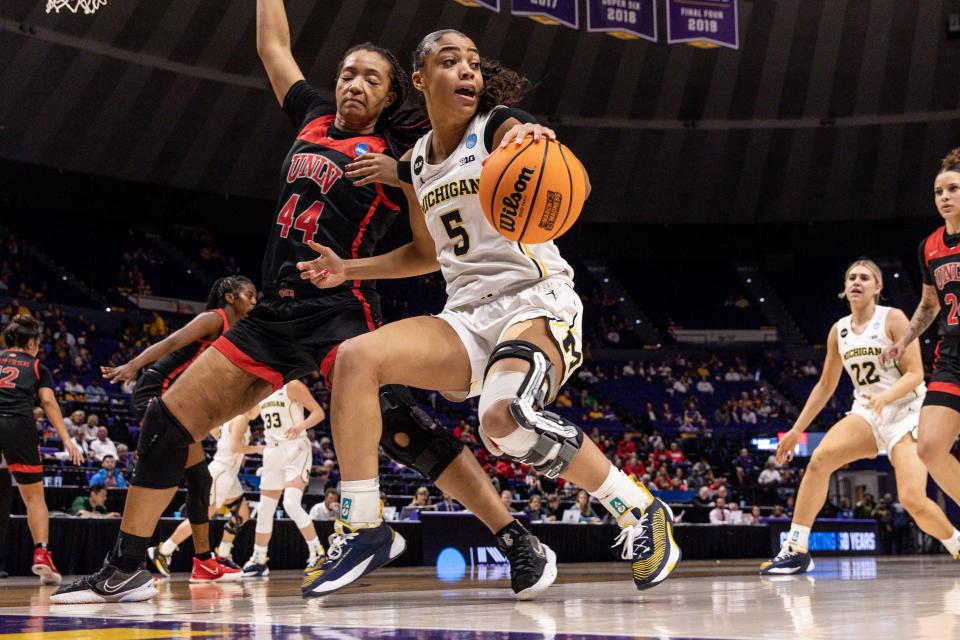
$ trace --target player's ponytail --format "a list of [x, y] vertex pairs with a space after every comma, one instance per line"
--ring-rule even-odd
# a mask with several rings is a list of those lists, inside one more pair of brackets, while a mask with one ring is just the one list
[[401, 110], [409, 94], [409, 80], [397, 57], [388, 49], [369, 42], [365, 42], [349, 48], [344, 54], [337, 67], [337, 75], [339, 76], [346, 58], [356, 51], [368, 51], [378, 54], [390, 64], [390, 90], [395, 93], [395, 98], [381, 113], [376, 125], [377, 131], [383, 135], [393, 156], [399, 158], [405, 151], [413, 146], [417, 140], [429, 131], [429, 122], [421, 110], [417, 108]]
[[952, 149], [942, 160], [941, 163], [940, 174], [949, 171], [960, 173], [960, 147]]
[[39, 339], [41, 331], [41, 325], [36, 319], [29, 315], [22, 314], [13, 318], [3, 330], [2, 335], [3, 341], [7, 348], [25, 348], [31, 340]]
[[[516, 105], [532, 87], [531, 81], [523, 75], [502, 65], [499, 61], [493, 59], [481, 58], [480, 69], [484, 82], [484, 86], [478, 98], [478, 113], [486, 113], [499, 105]], [[468, 37], [461, 32], [453, 29], [443, 29], [431, 33], [424, 37], [415, 50], [413, 57], [413, 71], [419, 71], [423, 68], [426, 57], [432, 53], [438, 40], [445, 35], [452, 34]]]
[[[843, 281], [845, 283], [852, 269], [859, 266], [862, 266], [869, 270], [877, 282], [880, 289], [874, 297], [874, 304], [879, 303], [882, 294], [883, 278], [882, 270], [877, 263], [870, 259], [862, 256], [850, 264], [845, 271]], [[845, 285], [844, 283], [844, 290], [837, 295], [841, 300], [846, 299]]]
[[210, 288], [206, 305], [206, 309], [211, 310], [224, 307], [228, 304], [226, 297], [229, 293], [238, 296], [244, 287], [248, 285], [253, 285], [252, 281], [247, 277], [240, 275], [233, 275], [231, 276], [223, 277], [216, 280]]

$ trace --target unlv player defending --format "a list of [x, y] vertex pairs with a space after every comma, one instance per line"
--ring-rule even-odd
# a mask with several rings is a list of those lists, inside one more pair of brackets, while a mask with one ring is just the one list
[[2, 338], [7, 348], [0, 350], [0, 453], [6, 460], [10, 471], [17, 481], [20, 493], [27, 510], [27, 521], [35, 546], [32, 569], [39, 576], [43, 584], [59, 584], [62, 576], [54, 565], [51, 553], [47, 548], [49, 522], [42, 481], [42, 466], [33, 411], [37, 395], [48, 419], [54, 426], [71, 462], [76, 465], [83, 464], [84, 454], [73, 442], [67, 430], [53, 390], [53, 381], [49, 370], [36, 359], [40, 344], [41, 326], [37, 320], [26, 314], [14, 318], [3, 331]]
[[904, 336], [884, 352], [882, 360], [895, 362], [901, 358], [908, 344], [919, 336], [939, 317], [939, 336], [933, 373], [920, 417], [918, 444], [919, 456], [938, 485], [956, 502], [960, 503], [960, 462], [949, 453], [960, 432], [960, 148], [954, 148], [942, 161], [941, 168], [935, 178], [933, 193], [936, 207], [945, 224], [920, 243], [918, 252], [923, 283], [922, 297]]

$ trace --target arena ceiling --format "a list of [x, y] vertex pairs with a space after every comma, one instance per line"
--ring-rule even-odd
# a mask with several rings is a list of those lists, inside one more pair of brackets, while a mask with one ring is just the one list
[[[935, 215], [929, 192], [940, 155], [960, 142], [960, 41], [945, 39], [946, 14], [960, 11], [959, 0], [740, 0], [740, 51], [666, 45], [661, 15], [661, 42], [623, 41], [586, 31], [540, 25], [525, 18], [464, 7], [450, 0], [287, 0], [296, 58], [316, 86], [329, 89], [340, 55], [350, 44], [370, 40], [394, 49], [405, 63], [420, 37], [437, 27], [456, 27], [473, 36], [483, 53], [523, 71], [538, 84], [524, 106], [554, 124], [590, 169], [594, 190], [585, 215], [597, 222], [739, 222]], [[95, 15], [45, 15], [42, 0], [4, 0], [0, 5], [0, 157], [126, 179], [274, 199], [280, 163], [293, 131], [278, 109], [255, 52], [254, 2], [211, 0], [112, 0]]]

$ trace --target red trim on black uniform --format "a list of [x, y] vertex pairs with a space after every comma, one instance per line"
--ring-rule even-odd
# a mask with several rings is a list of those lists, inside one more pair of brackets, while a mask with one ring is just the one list
[[[192, 364], [199, 358], [199, 356], [214, 342], [201, 339], [197, 341], [201, 344], [197, 352], [194, 357], [175, 369], [164, 378], [161, 389], [161, 394], [165, 393], [171, 384]], [[224, 310], [220, 308], [211, 310], [221, 317], [223, 324], [221, 335], [225, 333], [229, 329], [230, 325], [228, 318]]]
[[328, 388], [332, 390], [332, 382], [330, 379], [329, 375], [335, 363], [338, 350], [339, 350], [340, 344], [338, 344], [330, 350], [320, 363], [319, 368], [324, 377]]
[[370, 152], [383, 154], [387, 147], [386, 142], [383, 138], [372, 136], [359, 136], [342, 139], [331, 138], [328, 131], [335, 120], [335, 115], [326, 115], [315, 119], [306, 124], [298, 135], [297, 139], [336, 150], [355, 160], [358, 156], [354, 150], [358, 144], [365, 144]]
[[928, 384], [927, 387], [928, 391], [945, 393], [951, 395], [960, 396], [960, 385], [946, 382], [935, 381]]
[[249, 373], [266, 381], [272, 385], [274, 391], [279, 390], [283, 385], [283, 376], [270, 366], [255, 360], [242, 351], [225, 336], [221, 336], [211, 345], [229, 359], [233, 364]]
[[15, 472], [27, 474], [41, 474], [43, 470], [43, 465], [32, 465], [16, 463], [7, 465], [10, 472]]
[[960, 255], [960, 245], [953, 247], [947, 246], [944, 241], [944, 237], [946, 230], [944, 225], [939, 228], [930, 235], [925, 242], [924, 253], [924, 260], [928, 269], [931, 262], [936, 259], [949, 256]]

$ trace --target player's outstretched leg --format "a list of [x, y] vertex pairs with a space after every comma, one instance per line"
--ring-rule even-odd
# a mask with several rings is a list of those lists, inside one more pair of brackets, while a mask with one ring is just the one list
[[410, 390], [402, 385], [386, 385], [380, 389], [380, 401], [383, 419], [383, 429], [380, 445], [392, 459], [417, 470], [443, 491], [451, 495], [484, 523], [496, 537], [498, 546], [511, 563], [511, 588], [519, 599], [531, 599], [548, 588], [557, 576], [556, 554], [514, 518], [506, 508], [475, 457], [462, 443], [418, 406]]

